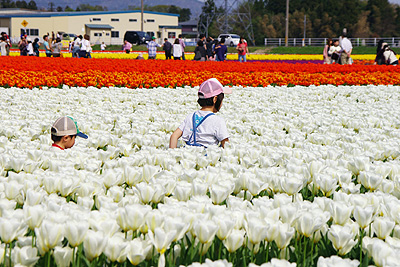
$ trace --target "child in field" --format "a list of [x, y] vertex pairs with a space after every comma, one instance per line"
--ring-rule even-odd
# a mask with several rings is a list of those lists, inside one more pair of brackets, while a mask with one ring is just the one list
[[101, 51], [105, 51], [106, 47], [107, 47], [104, 42], [102, 42], [101, 47]]
[[339, 40], [334, 40], [333, 44], [330, 48], [328, 52], [329, 55], [331, 55], [331, 65], [334, 61], [336, 63], [340, 63], [341, 46], [340, 48], [339, 44]]
[[222, 147], [224, 147], [225, 142], [229, 141], [229, 134], [227, 130], [226, 124], [223, 118], [214, 114], [220, 110], [225, 93], [229, 95], [233, 91], [229, 88], [224, 88], [220, 82], [216, 78], [211, 78], [202, 83], [198, 92], [198, 102], [201, 107], [201, 109], [193, 113], [188, 115], [178, 128], [173, 133], [170, 138], [170, 148], [176, 148], [180, 136], [184, 140], [187, 145], [207, 147], [211, 145], [218, 145], [220, 142]]
[[55, 121], [51, 129], [51, 138], [54, 143], [52, 144], [52, 148], [57, 148], [62, 150], [70, 148], [74, 146], [76, 136], [82, 137], [87, 140], [88, 136], [79, 131], [77, 124], [71, 117], [61, 117]]

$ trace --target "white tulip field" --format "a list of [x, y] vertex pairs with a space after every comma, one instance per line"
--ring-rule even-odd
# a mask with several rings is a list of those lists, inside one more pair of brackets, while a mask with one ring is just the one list
[[[230, 136], [226, 147], [186, 147], [181, 139], [177, 149], [168, 149], [169, 137], [189, 113], [197, 109], [197, 87], [139, 89], [117, 88], [64, 88], [27, 89], [13, 88], [0, 88], [0, 266], [147, 266], [247, 266], [251, 267], [312, 266], [325, 267], [367, 266], [394, 267], [400, 264], [400, 86], [387, 86], [233, 87], [233, 94], [225, 96], [219, 116], [225, 119]], [[74, 147], [61, 151], [51, 150], [50, 127], [60, 116], [71, 116], [77, 121], [80, 130], [88, 135], [88, 139], [77, 138]]]

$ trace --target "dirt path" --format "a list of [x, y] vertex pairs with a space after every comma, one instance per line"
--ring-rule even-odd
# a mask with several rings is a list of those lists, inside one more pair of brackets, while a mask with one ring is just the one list
[[250, 53], [254, 54], [269, 54], [272, 50], [272, 48], [271, 47], [267, 47], [264, 49], [258, 49], [253, 52]]

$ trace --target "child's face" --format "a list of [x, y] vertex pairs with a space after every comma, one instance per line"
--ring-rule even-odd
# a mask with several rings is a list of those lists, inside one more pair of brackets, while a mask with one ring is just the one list
[[65, 136], [65, 140], [64, 138], [65, 143], [64, 145], [65, 149], [67, 149], [73, 147], [75, 143], [76, 136], [75, 135], [73, 136]]

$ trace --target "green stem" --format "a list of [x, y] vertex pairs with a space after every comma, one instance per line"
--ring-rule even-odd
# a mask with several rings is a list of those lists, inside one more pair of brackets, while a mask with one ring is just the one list
[[305, 243], [304, 247], [303, 260], [303, 267], [304, 267], [306, 266], [305, 262], [306, 264], [306, 260], [307, 248], [307, 244], [308, 243], [304, 242]]
[[9, 247], [9, 266], [13, 266], [11, 264], [11, 257], [12, 249], [12, 245], [10, 242]]
[[360, 252], [360, 266], [362, 266], [362, 241], [364, 234], [364, 230], [362, 229], [360, 229], [360, 240], [359, 244]]
[[315, 232], [314, 232], [311, 244], [311, 255], [310, 256], [312, 262], [313, 257], [314, 243], [315, 236]]
[[270, 242], [267, 242], [266, 255], [266, 262], [269, 262], [269, 254]]
[[221, 259], [222, 245], [224, 244], [221, 242], [219, 242], [218, 255], [218, 259]]
[[46, 263], [47, 267], [50, 267], [52, 265], [50, 264], [51, 258], [51, 254], [50, 249], [47, 253]]
[[75, 259], [75, 253], [76, 247], [73, 248], [72, 261], [72, 266], [75, 267], [76, 262]]
[[199, 261], [201, 265], [202, 263], [202, 243], [200, 243], [200, 260]]
[[7, 244], [6, 242], [5, 246], [3, 258], [3, 266], [6, 266], [6, 254], [7, 248]]

